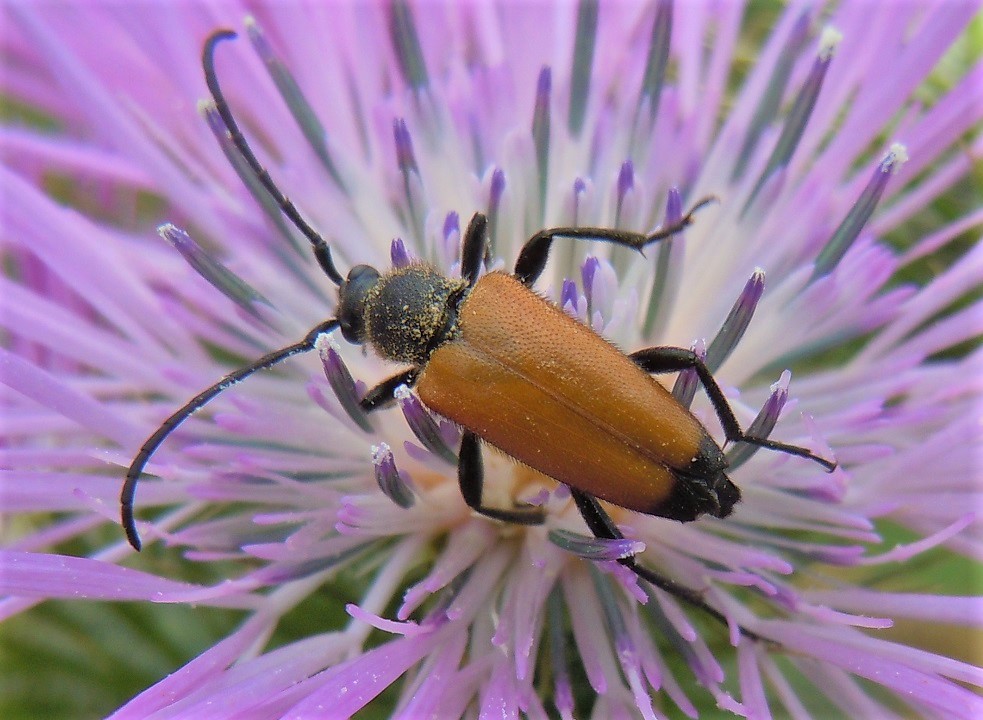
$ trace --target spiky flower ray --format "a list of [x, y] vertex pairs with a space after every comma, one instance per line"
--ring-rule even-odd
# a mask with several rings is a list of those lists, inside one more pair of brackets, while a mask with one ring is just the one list
[[[582, 251], [560, 243], [539, 288], [627, 350], [655, 344], [701, 345], [710, 358], [718, 329], [739, 298], [754, 316], [720, 365], [719, 376], [746, 428], [761, 407], [777, 438], [835, 454], [842, 468], [831, 476], [799, 459], [758, 451], [732, 473], [745, 498], [730, 519], [682, 524], [626, 513], [614, 516], [630, 538], [623, 547], [588, 542], [567, 494], [501, 459], [487, 458], [488, 504], [504, 506], [516, 498], [546, 504], [546, 528], [511, 528], [470, 516], [459, 496], [453, 467], [438, 442], [455, 449], [457, 430], [439, 422], [425, 447], [407, 428], [420, 412], [411, 394], [362, 428], [323, 375], [338, 363], [327, 351], [249, 380], [187, 423], [161, 450], [140, 490], [139, 507], [163, 510], [140, 530], [199, 561], [244, 560], [241, 574], [209, 587], [177, 582], [117, 566], [129, 554], [116, 535], [88, 559], [46, 554], [115, 520], [121, 472], [147, 433], [179, 404], [237, 364], [294, 341], [333, 311], [332, 287], [233, 153], [209, 104], [193, 111], [205, 91], [198, 60], [201, 39], [219, 26], [242, 28], [246, 9], [221, 6], [113, 8], [4, 6], [16, 31], [4, 35], [6, 92], [57, 120], [58, 139], [31, 129], [5, 127], [4, 280], [5, 510], [9, 513], [57, 512], [56, 519], [8, 543], [3, 559], [4, 617], [56, 596], [238, 606], [252, 613], [237, 631], [120, 710], [120, 717], [223, 712], [275, 717], [352, 713], [399, 679], [397, 707], [405, 717], [483, 712], [584, 714], [596, 695], [595, 714], [655, 716], [674, 705], [690, 716], [714, 705], [746, 715], [800, 711], [799, 693], [817, 694], [845, 716], [881, 716], [902, 702], [925, 716], [974, 716], [977, 698], [951, 681], [980, 685], [980, 671], [961, 662], [882, 640], [875, 632], [897, 617], [976, 626], [980, 608], [974, 598], [880, 592], [835, 579], [835, 567], [896, 564], [939, 544], [979, 559], [975, 518], [980, 354], [938, 359], [980, 333], [978, 302], [955, 306], [979, 282], [980, 250], [973, 250], [920, 289], [891, 282], [907, 266], [980, 223], [979, 213], [942, 225], [898, 255], [879, 240], [968, 173], [979, 152], [978, 65], [928, 109], [908, 99], [973, 14], [969, 3], [936, 14], [926, 6], [849, 5], [831, 15], [802, 2], [785, 11], [728, 113], [722, 110], [743, 8], [724, 2], [712, 14], [664, 2], [647, 7], [351, 6], [255, 6], [256, 24], [218, 54], [218, 71], [238, 119], [279, 184], [330, 242], [341, 266], [423, 258], [455, 273], [460, 235], [473, 210], [490, 214], [495, 261], [509, 263], [524, 239], [542, 226], [575, 223], [650, 230], [704, 193], [721, 197], [683, 236], [641, 258], [597, 246], [585, 265]], [[263, 651], [278, 621], [344, 567], [372, 578], [345, 628]], [[641, 543], [644, 563], [701, 592], [733, 622], [727, 647], [725, 630], [612, 562]], [[837, 347], [852, 349], [848, 362], [812, 366], [768, 390], [787, 364]], [[371, 385], [393, 369], [341, 346], [356, 381]], [[875, 523], [883, 518], [911, 529], [919, 542], [884, 547]], [[71, 178], [68, 209], [45, 180]], [[173, 223], [158, 241], [147, 217]], [[910, 160], [888, 154], [894, 139], [905, 143]], [[693, 409], [717, 428], [699, 392]], [[773, 642], [740, 639], [737, 624]], [[765, 270], [765, 291], [753, 290], [757, 267]], [[144, 210], [148, 194], [164, 205]]]

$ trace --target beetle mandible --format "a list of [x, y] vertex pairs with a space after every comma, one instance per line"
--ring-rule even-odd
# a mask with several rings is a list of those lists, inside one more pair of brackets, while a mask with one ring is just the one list
[[[367, 413], [386, 406], [399, 386], [414, 386], [424, 405], [463, 429], [457, 475], [463, 499], [473, 511], [496, 520], [535, 525], [545, 521], [543, 509], [525, 505], [508, 508], [487, 507], [482, 500], [483, 470], [482, 441], [567, 486], [590, 531], [598, 538], [617, 539], [624, 537], [598, 500], [639, 512], [686, 522], [705, 515], [728, 517], [741, 494], [725, 473], [728, 464], [720, 447], [694, 415], [651, 376], [694, 369], [730, 442], [742, 442], [813, 460], [832, 472], [836, 465], [805, 448], [745, 433], [710, 371], [694, 351], [675, 347], [651, 347], [627, 355], [530, 289], [544, 269], [554, 239], [601, 240], [638, 250], [676, 234], [692, 222], [694, 212], [715, 198], [699, 200], [681, 220], [650, 234], [598, 227], [556, 227], [538, 231], [522, 247], [511, 274], [493, 271], [479, 277], [486, 249], [487, 220], [479, 211], [472, 218], [462, 239], [461, 278], [450, 278], [431, 266], [419, 263], [381, 273], [368, 265], [355, 265], [344, 279], [335, 266], [328, 245], [272, 181], [243, 136], [220, 89], [213, 62], [216, 44], [236, 34], [222, 29], [209, 36], [202, 53], [206, 82], [234, 146], [281, 210], [311, 242], [316, 261], [339, 290], [336, 316], [318, 324], [299, 342], [267, 354], [202, 391], [163, 422], [145, 442], [129, 467], [121, 495], [122, 523], [132, 547], [141, 549], [133, 512], [135, 488], [147, 462], [171, 431], [218, 394], [254, 373], [314, 348], [319, 336], [339, 328], [347, 342], [370, 345], [383, 359], [410, 366], [370, 390], [359, 402]], [[707, 604], [696, 591], [643, 566], [632, 556], [618, 560], [640, 577], [724, 620], [721, 613]]]

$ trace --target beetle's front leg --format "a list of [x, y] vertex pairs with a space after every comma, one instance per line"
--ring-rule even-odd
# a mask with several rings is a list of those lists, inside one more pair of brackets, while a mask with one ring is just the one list
[[467, 505], [477, 513], [498, 520], [524, 525], [536, 525], [544, 523], [545, 517], [541, 508], [530, 506], [519, 507], [509, 510], [485, 507], [482, 503], [482, 496], [484, 473], [479, 439], [473, 432], [465, 430], [462, 436], [458, 465], [458, 476], [461, 493]]
[[359, 403], [362, 410], [367, 413], [389, 406], [393, 402], [396, 389], [402, 385], [413, 387], [417, 380], [419, 373], [419, 368], [410, 368], [382, 381], [368, 391]]
[[709, 196], [699, 201], [679, 220], [651, 234], [640, 233], [610, 228], [588, 227], [558, 227], [540, 230], [527, 241], [520, 252], [514, 268], [514, 276], [527, 287], [531, 287], [541, 274], [546, 264], [553, 240], [558, 237], [580, 240], [592, 240], [605, 241], [639, 250], [650, 244], [677, 234], [693, 222], [693, 214], [708, 204], [716, 202], [717, 198]]
[[485, 257], [487, 245], [487, 217], [482, 213], [476, 212], [472, 218], [465, 232], [461, 252], [461, 277], [467, 281], [469, 287], [473, 287], [477, 281], [482, 262]]

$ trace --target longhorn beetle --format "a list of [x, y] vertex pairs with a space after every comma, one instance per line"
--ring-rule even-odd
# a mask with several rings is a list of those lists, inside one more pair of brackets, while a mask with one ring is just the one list
[[[601, 240], [638, 250], [681, 231], [711, 198], [700, 200], [681, 220], [650, 234], [598, 227], [557, 227], [538, 231], [522, 247], [512, 273], [491, 272], [479, 277], [486, 246], [487, 220], [480, 212], [473, 216], [463, 238], [459, 280], [421, 262], [382, 273], [367, 265], [355, 265], [344, 279], [334, 265], [329, 247], [275, 184], [242, 135], [220, 88], [214, 66], [215, 45], [236, 33], [220, 29], [206, 40], [202, 58], [206, 83], [234, 146], [284, 214], [310, 240], [317, 263], [338, 288], [337, 315], [314, 326], [301, 341], [274, 351], [222, 378], [169, 416], [145, 442], [129, 467], [121, 493], [122, 523], [131, 546], [141, 549], [133, 512], [135, 488], [148, 460], [171, 432], [218, 394], [254, 373], [314, 349], [318, 337], [339, 328], [348, 343], [369, 345], [384, 359], [410, 366], [372, 388], [360, 401], [367, 413], [386, 406], [399, 386], [414, 386], [426, 407], [459, 425], [463, 431], [458, 460], [458, 480], [464, 501], [475, 512], [500, 521], [530, 525], [544, 522], [544, 510], [526, 504], [504, 509], [485, 506], [482, 500], [483, 472], [481, 441], [567, 486], [590, 531], [598, 538], [617, 539], [624, 537], [598, 499], [641, 513], [687, 522], [705, 514], [726, 518], [740, 498], [740, 491], [724, 473], [728, 465], [722, 450], [699, 421], [650, 375], [694, 369], [730, 442], [742, 442], [813, 460], [832, 472], [836, 465], [804, 448], [745, 433], [710, 371], [694, 351], [675, 347], [651, 347], [626, 355], [530, 289], [543, 271], [554, 239]], [[618, 560], [641, 578], [726, 621], [698, 592], [643, 566], [632, 556]]]

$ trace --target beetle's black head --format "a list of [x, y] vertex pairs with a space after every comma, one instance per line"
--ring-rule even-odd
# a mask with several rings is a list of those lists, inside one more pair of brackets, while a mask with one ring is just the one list
[[372, 289], [376, 286], [380, 279], [380, 273], [374, 268], [367, 265], [356, 265], [350, 271], [347, 277], [339, 288], [338, 318], [341, 331], [345, 340], [353, 344], [364, 344], [368, 339], [365, 316], [368, 297]]
[[425, 363], [434, 349], [453, 337], [457, 329], [457, 309], [468, 288], [467, 281], [447, 277], [431, 267], [419, 263], [381, 274], [369, 265], [354, 266], [339, 289], [338, 321], [344, 338], [355, 345], [369, 343], [381, 356], [391, 361], [421, 365]]

